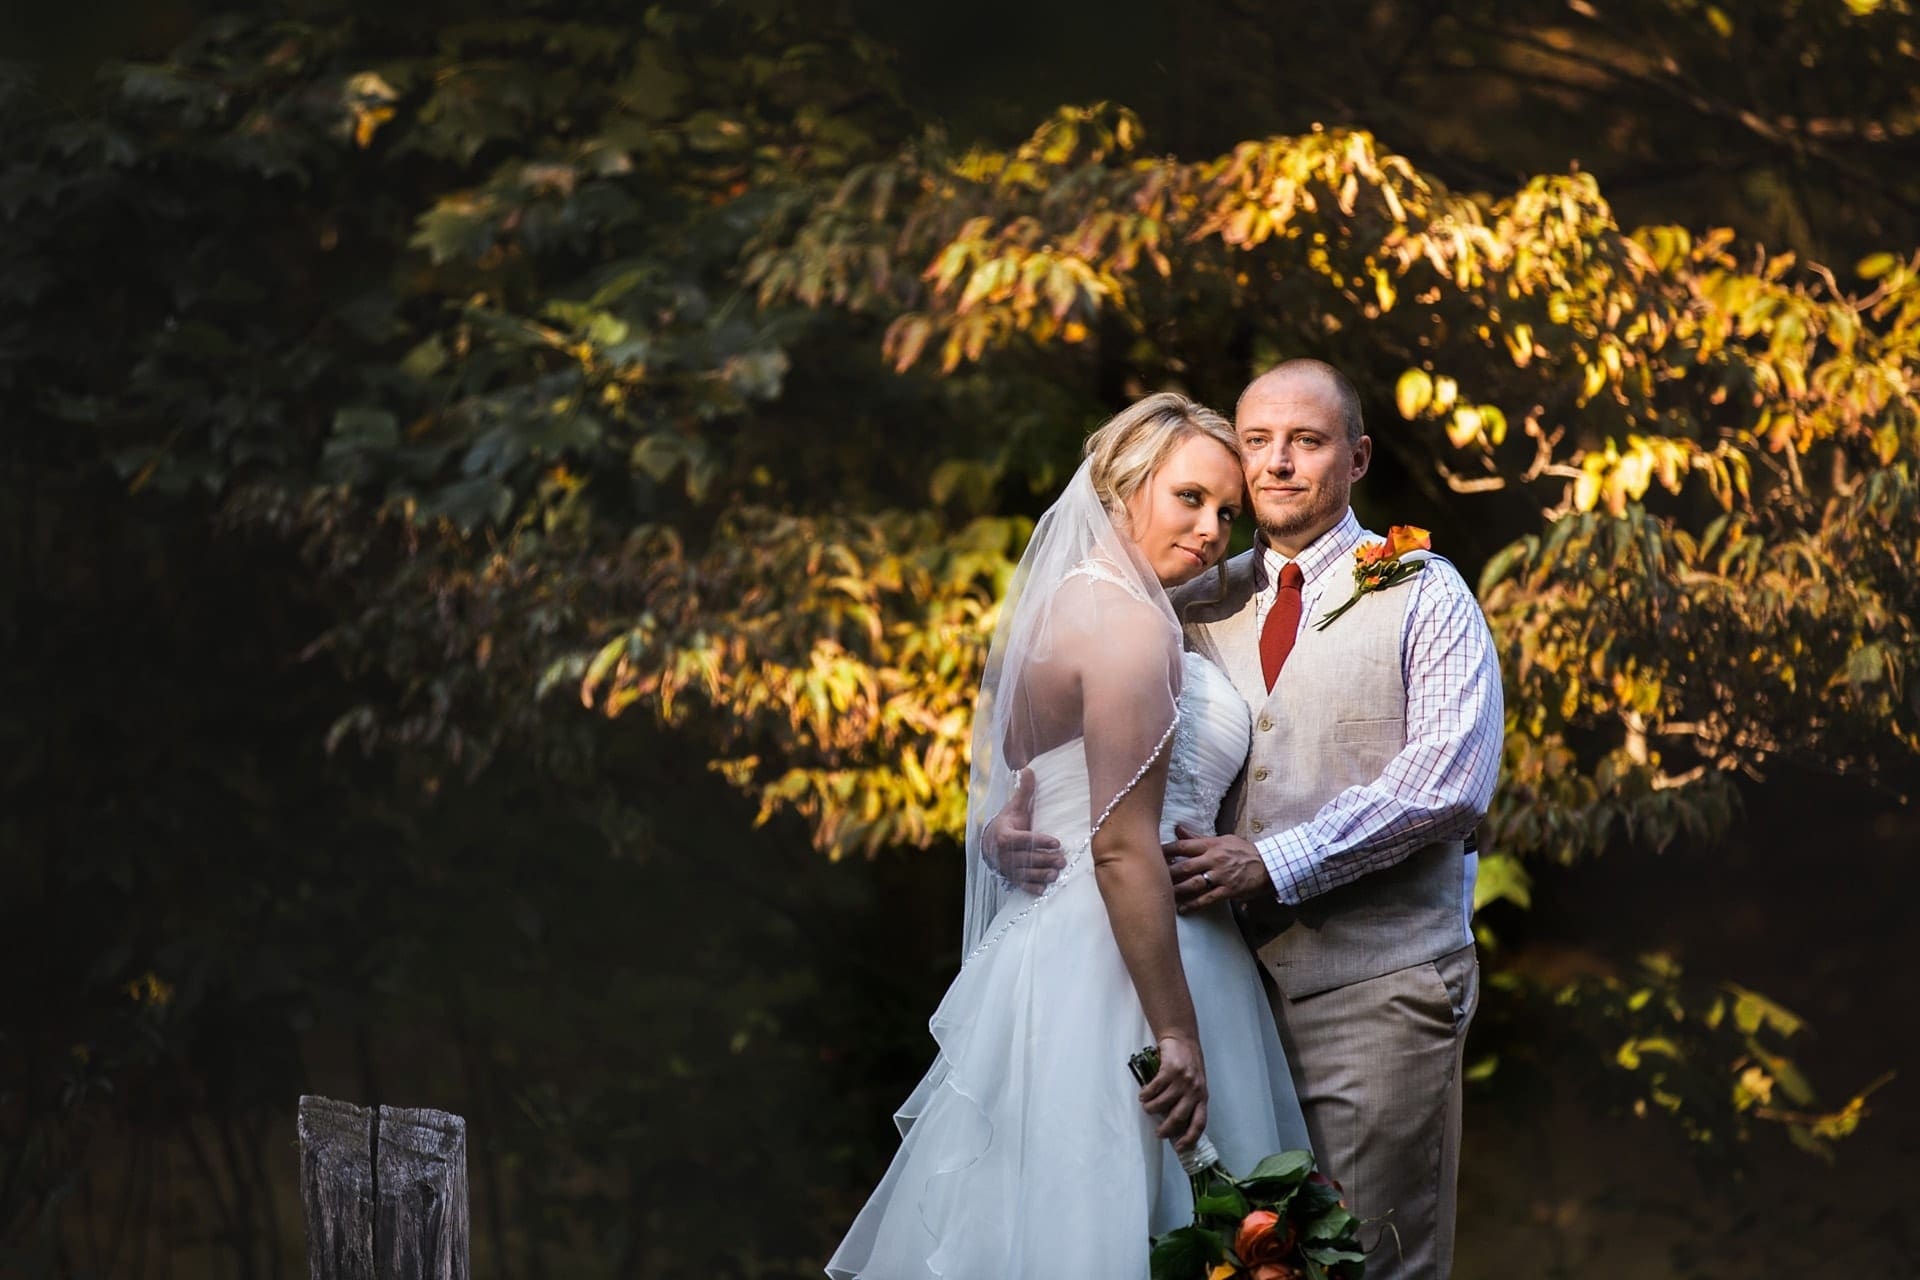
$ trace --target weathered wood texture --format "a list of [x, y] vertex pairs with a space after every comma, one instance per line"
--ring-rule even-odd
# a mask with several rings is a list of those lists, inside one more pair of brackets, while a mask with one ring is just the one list
[[375, 1235], [377, 1280], [469, 1280], [469, 1232], [465, 1121], [460, 1117], [434, 1110], [380, 1107], [376, 1166], [379, 1196]]
[[309, 1274], [312, 1280], [375, 1280], [373, 1234], [372, 1113], [367, 1109], [321, 1097], [304, 1095], [299, 1102], [297, 1129], [301, 1151], [301, 1189], [307, 1236]]
[[300, 1100], [298, 1130], [301, 1146], [301, 1187], [307, 1230], [310, 1280], [469, 1280], [469, 1250], [465, 1128], [462, 1118], [434, 1110], [384, 1107], [369, 1109], [309, 1095]]

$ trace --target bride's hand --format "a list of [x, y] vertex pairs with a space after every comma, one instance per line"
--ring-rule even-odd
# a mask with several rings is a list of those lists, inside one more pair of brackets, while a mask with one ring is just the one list
[[1159, 1039], [1160, 1067], [1151, 1081], [1141, 1090], [1140, 1099], [1148, 1113], [1161, 1119], [1156, 1131], [1159, 1137], [1171, 1140], [1179, 1151], [1190, 1150], [1204, 1133], [1207, 1119], [1207, 1084], [1202, 1054], [1198, 1043], [1183, 1036], [1164, 1036]]

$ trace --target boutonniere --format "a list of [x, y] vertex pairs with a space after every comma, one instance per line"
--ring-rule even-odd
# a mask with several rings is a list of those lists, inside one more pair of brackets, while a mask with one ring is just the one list
[[1352, 597], [1314, 623], [1316, 630], [1322, 630], [1353, 606], [1365, 595], [1390, 588], [1409, 579], [1425, 567], [1426, 559], [1408, 561], [1403, 558], [1408, 552], [1430, 550], [1430, 536], [1427, 530], [1413, 526], [1392, 526], [1385, 540], [1364, 542], [1356, 548], [1354, 570], [1355, 588]]

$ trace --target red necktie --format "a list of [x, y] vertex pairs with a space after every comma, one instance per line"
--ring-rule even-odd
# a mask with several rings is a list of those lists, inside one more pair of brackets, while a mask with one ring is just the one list
[[1295, 642], [1302, 611], [1301, 589], [1305, 575], [1296, 563], [1288, 562], [1280, 572], [1278, 593], [1265, 621], [1259, 644], [1260, 655], [1267, 688], [1271, 690]]

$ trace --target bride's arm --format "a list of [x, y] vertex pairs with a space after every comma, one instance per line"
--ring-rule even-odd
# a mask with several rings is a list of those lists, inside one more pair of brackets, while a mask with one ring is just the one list
[[1082, 705], [1094, 820], [1112, 796], [1125, 792], [1093, 837], [1092, 854], [1096, 876], [1116, 942], [1161, 1053], [1161, 1071], [1141, 1094], [1148, 1111], [1161, 1117], [1159, 1133], [1184, 1150], [1200, 1138], [1206, 1123], [1206, 1082], [1195, 1013], [1178, 950], [1173, 892], [1158, 837], [1171, 741], [1172, 696], [1168, 660], [1158, 644], [1133, 645], [1109, 631], [1097, 659], [1082, 666]]

